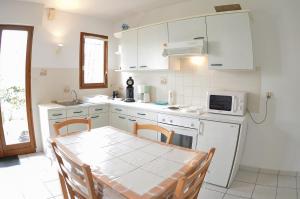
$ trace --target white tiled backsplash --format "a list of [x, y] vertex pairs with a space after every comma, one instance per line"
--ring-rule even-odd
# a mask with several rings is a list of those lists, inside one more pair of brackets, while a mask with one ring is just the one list
[[[209, 70], [206, 64], [194, 64], [192, 58], [181, 59], [181, 67], [180, 71], [167, 71], [161, 72], [147, 71], [132, 73], [120, 73], [120, 81], [119, 85], [115, 85], [116, 88], [120, 87], [122, 88], [123, 96], [126, 86], [126, 81], [129, 76], [132, 76], [135, 82], [135, 87], [140, 84], [144, 84], [152, 86], [151, 95], [151, 101], [160, 100], [167, 100], [169, 90], [174, 90], [176, 94], [176, 104], [204, 106], [206, 105], [206, 94], [208, 90], [214, 90], [218, 89], [247, 91], [249, 94], [248, 98], [249, 100], [248, 107], [254, 112], [258, 110], [261, 86], [261, 76], [259, 68], [254, 71], [223, 71]], [[163, 84], [164, 80], [166, 80], [166, 84]], [[134, 97], [137, 97], [136, 93]]]

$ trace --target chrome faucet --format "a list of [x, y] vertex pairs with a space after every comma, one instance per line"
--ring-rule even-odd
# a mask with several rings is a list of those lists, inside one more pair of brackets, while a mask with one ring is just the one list
[[[76, 91], [73, 89], [72, 88], [71, 93], [73, 97], [73, 102], [78, 103], [79, 99], [78, 101], [78, 96]], [[74, 93], [74, 97], [73, 95]]]

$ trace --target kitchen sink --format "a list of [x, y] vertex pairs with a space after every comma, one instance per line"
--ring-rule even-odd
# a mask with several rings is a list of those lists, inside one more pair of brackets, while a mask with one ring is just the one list
[[79, 101], [65, 101], [61, 102], [56, 102], [57, 104], [65, 106], [71, 106], [83, 104], [85, 102]]

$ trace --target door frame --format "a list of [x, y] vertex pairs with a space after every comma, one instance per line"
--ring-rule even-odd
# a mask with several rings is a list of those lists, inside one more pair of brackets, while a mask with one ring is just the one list
[[33, 35], [34, 27], [32, 26], [16, 25], [0, 24], [0, 52], [1, 50], [1, 41], [2, 31], [7, 29], [8, 30], [18, 30], [27, 31], [28, 33], [27, 41], [26, 56], [25, 84], [26, 106], [28, 126], [30, 142], [26, 143], [14, 144], [10, 145], [6, 145], [4, 136], [3, 125], [2, 127], [1, 105], [0, 108], [0, 140], [2, 147], [0, 145], [0, 157], [25, 154], [36, 152], [36, 145], [32, 113], [31, 87], [31, 63], [32, 51]]

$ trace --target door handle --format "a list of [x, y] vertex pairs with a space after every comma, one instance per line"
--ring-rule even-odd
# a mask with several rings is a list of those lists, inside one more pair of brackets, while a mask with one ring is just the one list
[[77, 114], [82, 113], [84, 111], [75, 111], [72, 113]]
[[125, 119], [125, 117], [119, 116], [120, 119]]
[[99, 118], [99, 116], [92, 116], [91, 118], [96, 119], [94, 118]]
[[205, 39], [203, 38], [205, 37], [196, 37], [192, 39], [196, 40]]
[[100, 111], [104, 109], [101, 108], [96, 108], [95, 111]]
[[138, 115], [145, 116], [147, 114], [143, 113], [137, 113]]
[[223, 66], [223, 64], [210, 64], [210, 66]]

